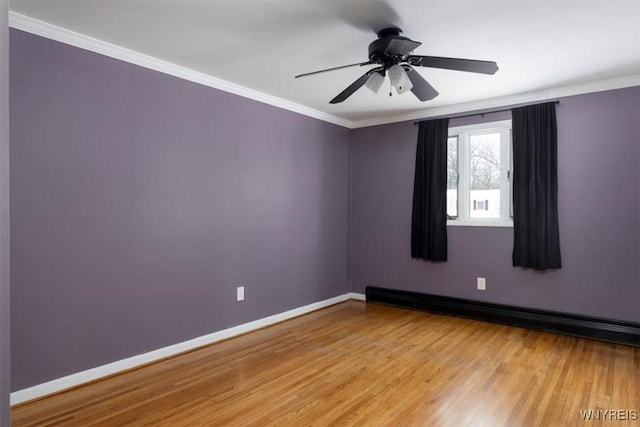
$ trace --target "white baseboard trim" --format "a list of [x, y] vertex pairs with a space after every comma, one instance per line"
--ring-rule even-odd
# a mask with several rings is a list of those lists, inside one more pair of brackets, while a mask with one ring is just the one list
[[83, 371], [17, 391], [10, 393], [10, 404], [15, 405], [46, 396], [70, 388], [133, 368], [156, 361], [242, 334], [290, 319], [351, 299], [364, 300], [364, 295], [355, 293], [347, 293], [342, 295], [253, 321], [240, 325], [195, 338], [179, 343], [117, 361]]
[[349, 295], [350, 299], [361, 301], [366, 301], [366, 295], [361, 293], [357, 293], [351, 292]]

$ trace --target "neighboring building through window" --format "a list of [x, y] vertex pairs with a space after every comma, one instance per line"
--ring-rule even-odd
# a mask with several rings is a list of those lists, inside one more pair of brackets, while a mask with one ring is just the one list
[[449, 130], [447, 159], [448, 167], [447, 194], [447, 205], [448, 225], [512, 226], [511, 209], [511, 120], [451, 128]]
[[488, 200], [475, 200], [474, 198], [473, 203], [473, 210], [488, 210]]

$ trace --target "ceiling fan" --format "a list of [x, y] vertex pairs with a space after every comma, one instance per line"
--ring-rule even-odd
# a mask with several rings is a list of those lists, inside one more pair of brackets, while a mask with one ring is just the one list
[[497, 63], [490, 61], [415, 55], [411, 52], [422, 44], [400, 35], [403, 31], [397, 27], [388, 27], [377, 32], [378, 39], [371, 42], [368, 49], [369, 55], [369, 61], [341, 66], [297, 75], [295, 78], [303, 77], [355, 66], [377, 65], [369, 70], [329, 102], [333, 104], [342, 102], [365, 85], [374, 92], [378, 92], [384, 81], [385, 75], [389, 75], [391, 85], [395, 87], [398, 94], [402, 94], [410, 90], [420, 101], [424, 102], [435, 98], [440, 94], [412, 67], [428, 67], [487, 74], [495, 74], [498, 69]]

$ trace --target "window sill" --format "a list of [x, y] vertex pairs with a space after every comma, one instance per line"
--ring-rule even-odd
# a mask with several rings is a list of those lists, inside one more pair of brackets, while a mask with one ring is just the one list
[[453, 220], [447, 220], [447, 226], [454, 226], [487, 227], [513, 227], [513, 220], [482, 220], [478, 219], [474, 220], [458, 219]]

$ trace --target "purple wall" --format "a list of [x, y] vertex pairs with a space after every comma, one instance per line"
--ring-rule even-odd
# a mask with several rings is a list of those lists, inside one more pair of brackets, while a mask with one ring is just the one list
[[[408, 122], [352, 131], [12, 29], [11, 34], [11, 170], [12, 390], [19, 389], [347, 292], [363, 292], [367, 284], [640, 322], [640, 124], [640, 87], [565, 98], [558, 107], [560, 171], [560, 222], [564, 269], [540, 273], [511, 267], [512, 228], [449, 227], [449, 263], [431, 264], [410, 259], [411, 202], [417, 128]], [[245, 285], [247, 300], [235, 303], [235, 285]], [[487, 292], [475, 291], [475, 277], [487, 277]], [[0, 361], [8, 360], [8, 343], [0, 337]], [[478, 118], [452, 120], [451, 126], [471, 123]], [[483, 120], [500, 120], [506, 115], [492, 115]], [[0, 299], [3, 314], [8, 305]]]
[[[348, 261], [349, 133], [347, 129], [11, 29], [11, 150], [12, 390], [16, 390], [147, 351], [349, 292]], [[246, 301], [235, 302], [235, 285], [245, 285]]]
[[[512, 228], [449, 227], [449, 262], [431, 263], [410, 259], [411, 210], [417, 127], [409, 122], [359, 129], [352, 132], [352, 284], [354, 292], [364, 292], [366, 285], [373, 285], [506, 304], [640, 322], [639, 236], [640, 231], [640, 87], [563, 98], [557, 108], [558, 130], [560, 235], [563, 264], [562, 270], [543, 273], [511, 267]], [[476, 276], [487, 278], [487, 290], [483, 292], [475, 289]], [[485, 115], [485, 122], [507, 118], [508, 114]], [[468, 124], [470, 120], [451, 120], [450, 126]]]
[[0, 426], [10, 426], [9, 396], [10, 388], [10, 325], [9, 264], [9, 134], [8, 128], [9, 124], [9, 72], [8, 61], [9, 57], [8, 44], [8, 0], [0, 0]]

